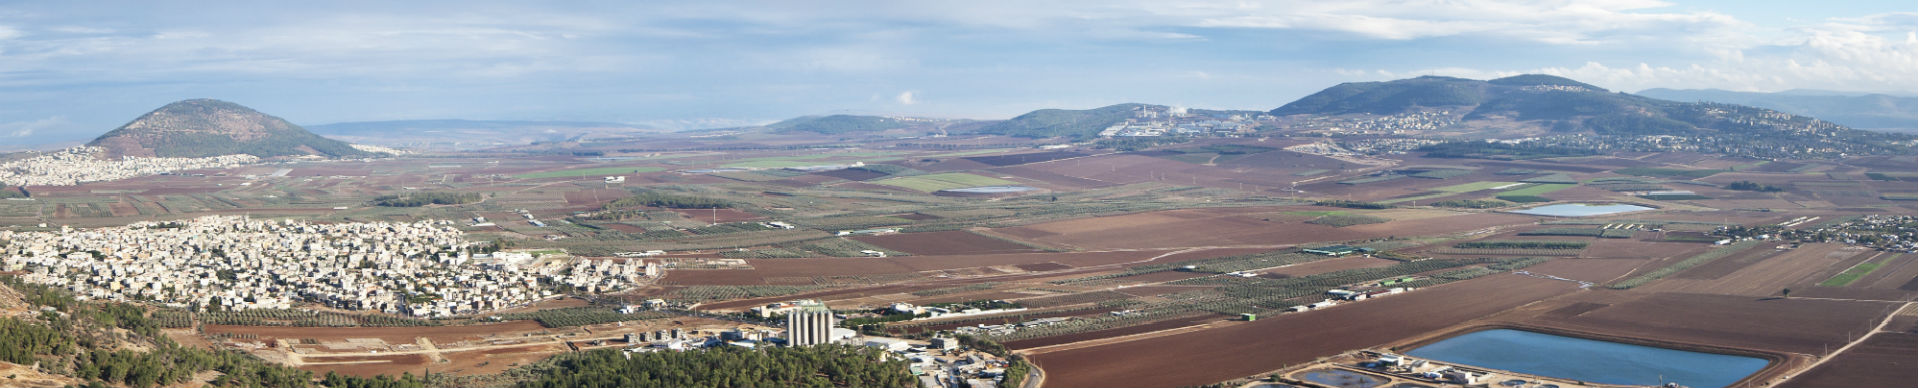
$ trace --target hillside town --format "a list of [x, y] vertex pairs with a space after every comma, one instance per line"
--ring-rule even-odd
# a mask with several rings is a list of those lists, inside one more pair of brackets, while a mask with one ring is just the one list
[[1173, 135], [1187, 135], [1214, 134], [1221, 135], [1242, 134], [1254, 132], [1258, 120], [1269, 120], [1272, 116], [1261, 114], [1234, 114], [1215, 117], [1208, 115], [1195, 114], [1183, 107], [1139, 106], [1132, 109], [1132, 116], [1124, 121], [1110, 126], [1097, 134], [1102, 137], [1149, 137]]
[[369, 310], [422, 317], [446, 317], [520, 306], [559, 295], [558, 288], [590, 292], [626, 288], [649, 275], [658, 276], [658, 267], [635, 260], [620, 262], [603, 260], [564, 262], [540, 259], [531, 253], [476, 254], [482, 246], [462, 238], [450, 221], [388, 222], [322, 224], [291, 220], [259, 220], [236, 216], [208, 216], [184, 222], [141, 222], [125, 226], [90, 229], [61, 228], [53, 232], [0, 231], [0, 269], [25, 273], [19, 279], [68, 289], [81, 298], [149, 302], [211, 310], [284, 309], [305, 301], [347, 310]]
[[102, 159], [97, 156], [104, 152], [104, 148], [83, 146], [64, 149], [0, 164], [0, 184], [19, 186], [70, 186], [88, 182], [110, 181], [179, 171], [227, 167], [258, 162], [258, 157], [240, 154], [200, 158], [160, 157], [124, 157], [119, 160]]
[[1329, 135], [1416, 135], [1448, 128], [1459, 124], [1464, 114], [1443, 110], [1427, 110], [1387, 115], [1362, 114], [1340, 115], [1301, 115], [1287, 116], [1292, 120], [1288, 128], [1309, 133]]

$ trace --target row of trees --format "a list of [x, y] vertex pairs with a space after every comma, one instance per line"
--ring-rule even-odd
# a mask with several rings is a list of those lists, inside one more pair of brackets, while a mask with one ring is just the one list
[[1780, 192], [1785, 189], [1767, 184], [1763, 184], [1750, 181], [1737, 181], [1726, 185], [1725, 188], [1732, 190], [1768, 192]]
[[1506, 207], [1513, 204], [1505, 201], [1492, 200], [1460, 199], [1462, 200], [1448, 200], [1429, 203], [1430, 206], [1441, 207], [1482, 209]]
[[721, 199], [705, 197], [677, 195], [648, 190], [636, 192], [634, 196], [614, 200], [603, 207], [607, 210], [644, 206], [683, 209], [703, 209], [726, 208], [731, 206], [730, 202]]
[[418, 207], [431, 204], [438, 205], [465, 204], [481, 201], [481, 195], [477, 193], [440, 192], [422, 192], [403, 195], [385, 195], [376, 197], [371, 201], [375, 206], [392, 207]]
[[1346, 200], [1322, 200], [1314, 202], [1314, 205], [1321, 206], [1361, 209], [1386, 209], [1393, 208], [1393, 205], [1387, 204], [1369, 202]]

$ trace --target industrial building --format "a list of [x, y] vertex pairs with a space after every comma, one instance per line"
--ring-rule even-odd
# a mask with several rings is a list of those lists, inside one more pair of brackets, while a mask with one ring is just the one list
[[832, 330], [835, 324], [833, 312], [822, 303], [807, 301], [812, 303], [803, 303], [787, 314], [787, 340], [789, 346], [806, 346], [829, 343], [832, 341]]

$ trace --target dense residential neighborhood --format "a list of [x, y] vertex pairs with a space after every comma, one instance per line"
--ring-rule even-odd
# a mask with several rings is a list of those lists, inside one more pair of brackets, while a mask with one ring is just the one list
[[124, 157], [120, 160], [107, 160], [96, 157], [105, 150], [99, 147], [74, 147], [0, 164], [0, 183], [17, 186], [70, 186], [88, 182], [110, 181], [179, 171], [227, 167], [257, 162], [260, 158], [250, 155], [227, 155], [198, 158], [168, 157]]
[[277, 309], [308, 301], [342, 309], [369, 310], [426, 317], [445, 317], [519, 306], [558, 295], [556, 288], [591, 292], [626, 288], [659, 270], [638, 261], [581, 260], [577, 261], [543, 260], [530, 253], [475, 254], [481, 246], [465, 239], [448, 221], [390, 222], [323, 224], [289, 220], [259, 220], [236, 216], [208, 216], [184, 222], [141, 222], [121, 227], [33, 232], [0, 231], [0, 269], [23, 272], [25, 281], [67, 288], [82, 298], [157, 302], [180, 307], [198, 306], [207, 309]]

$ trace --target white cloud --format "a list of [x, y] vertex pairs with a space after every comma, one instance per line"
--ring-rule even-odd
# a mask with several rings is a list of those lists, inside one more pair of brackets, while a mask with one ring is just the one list
[[[1595, 44], [1627, 39], [1722, 39], [1739, 36], [1734, 30], [1747, 24], [1720, 13], [1669, 11], [1671, 4], [1660, 1], [1626, 0], [1585, 0], [1509, 1], [1505, 0], [1427, 1], [1358, 0], [1328, 2], [1307, 0], [1260, 2], [1219, 2], [1143, 0], [1128, 4], [1110, 3], [1102, 17], [1136, 26], [1295, 30], [1345, 33], [1364, 38], [1396, 40], [1457, 36], [1483, 36], [1558, 44]], [[1058, 19], [1072, 20], [1070, 9], [1081, 8], [1086, 4], [1070, 4], [1050, 12], [1042, 7], [1032, 12]], [[1697, 37], [1673, 37], [1667, 33], [1677, 30], [1689, 32]]]
[[69, 123], [63, 116], [54, 116], [36, 120], [0, 123], [0, 134], [10, 137], [28, 137], [33, 135], [38, 131], [55, 128]]
[[[1745, 91], [1774, 91], [1803, 88], [1900, 93], [1909, 93], [1912, 86], [1918, 83], [1918, 43], [1918, 13], [1890, 13], [1857, 18], [1835, 19], [1816, 25], [1787, 29], [1769, 41], [1717, 47], [1717, 52], [1703, 60], [1662, 63], [1649, 61], [1621, 62], [1588, 61], [1578, 65], [1515, 69], [1438, 68], [1404, 71], [1379, 70], [1379, 76], [1386, 79], [1420, 75], [1444, 75], [1483, 79], [1526, 73], [1539, 73], [1563, 76], [1609, 88], [1628, 92], [1651, 88], [1714, 88]], [[1338, 74], [1348, 74], [1348, 70], [1340, 69]]]
[[895, 99], [899, 104], [906, 105], [913, 105], [917, 103], [914, 91], [905, 91], [898, 94]]
[[[537, 72], [577, 73], [628, 70], [661, 54], [637, 51], [595, 50], [593, 45], [619, 27], [608, 15], [572, 15], [541, 12], [496, 13], [488, 15], [448, 13], [409, 15], [394, 13], [315, 13], [285, 22], [183, 24], [164, 24], [117, 29], [86, 25], [59, 24], [41, 29], [61, 34], [24, 36], [9, 41], [0, 57], [14, 69], [74, 74], [82, 82], [125, 80], [170, 80], [185, 74], [243, 74], [306, 77], [514, 77]], [[665, 33], [662, 27], [631, 28], [626, 37]], [[60, 82], [41, 75], [38, 79], [0, 79], [25, 84]], [[0, 39], [20, 34], [0, 25]]]
[[115, 32], [114, 30], [109, 28], [82, 26], [56, 26], [46, 29], [52, 32], [70, 34], [86, 34], [90, 35], [107, 34]]

